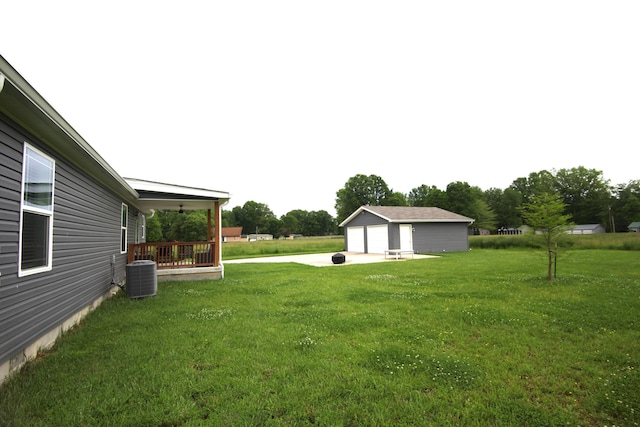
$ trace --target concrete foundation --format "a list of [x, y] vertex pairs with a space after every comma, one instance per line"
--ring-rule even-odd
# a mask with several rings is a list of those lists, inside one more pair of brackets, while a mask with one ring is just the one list
[[6, 380], [6, 378], [23, 367], [25, 363], [36, 358], [38, 353], [52, 348], [58, 338], [67, 331], [75, 326], [91, 311], [98, 307], [104, 301], [117, 293], [119, 289], [116, 285], [106, 293], [89, 305], [74, 314], [48, 332], [41, 336], [27, 347], [17, 354], [11, 357], [9, 361], [0, 364], [0, 385]]

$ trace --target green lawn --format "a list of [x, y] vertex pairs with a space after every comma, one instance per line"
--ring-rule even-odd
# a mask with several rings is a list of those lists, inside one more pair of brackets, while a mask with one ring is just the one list
[[389, 425], [631, 426], [640, 423], [640, 257], [637, 251], [577, 250], [565, 253], [559, 258], [557, 282], [547, 283], [544, 252], [527, 250], [474, 250], [433, 259], [316, 268], [294, 264], [227, 264], [224, 279], [219, 281], [160, 283], [157, 296], [137, 301], [118, 295], [90, 314], [80, 327], [63, 337], [52, 351], [32, 363], [0, 388], [0, 424], [22, 426], [112, 426]]

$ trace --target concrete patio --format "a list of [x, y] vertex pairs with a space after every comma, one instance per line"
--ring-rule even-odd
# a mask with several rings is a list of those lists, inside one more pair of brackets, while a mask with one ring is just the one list
[[332, 266], [340, 266], [358, 264], [386, 262], [396, 262], [432, 258], [437, 258], [437, 256], [416, 254], [396, 260], [394, 256], [385, 258], [385, 254], [373, 254], [349, 252], [338, 252], [345, 255], [345, 263], [335, 265], [332, 261], [332, 256], [336, 253], [306, 254], [302, 255], [282, 256], [265, 257], [228, 260], [224, 260], [222, 264], [255, 263], [290, 263], [290, 262], [319, 267]]

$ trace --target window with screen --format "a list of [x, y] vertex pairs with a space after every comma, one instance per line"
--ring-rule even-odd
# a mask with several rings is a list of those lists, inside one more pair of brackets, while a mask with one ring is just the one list
[[23, 162], [20, 231], [19, 270], [19, 275], [22, 276], [50, 270], [52, 266], [52, 249], [55, 161], [50, 157], [38, 150], [25, 143]]

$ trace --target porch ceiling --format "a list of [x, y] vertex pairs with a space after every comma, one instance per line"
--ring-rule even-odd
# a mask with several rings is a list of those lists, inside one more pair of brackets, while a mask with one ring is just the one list
[[199, 210], [214, 209], [215, 202], [219, 202], [221, 206], [225, 205], [230, 198], [230, 193], [219, 191], [161, 183], [130, 178], [125, 178], [128, 184], [138, 192], [139, 196], [137, 204], [145, 211], [160, 210], [160, 209], [171, 210]]

